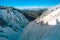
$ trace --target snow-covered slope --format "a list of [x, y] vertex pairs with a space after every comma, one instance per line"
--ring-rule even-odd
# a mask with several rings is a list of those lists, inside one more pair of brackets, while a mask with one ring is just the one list
[[59, 5], [50, 9], [46, 12], [44, 12], [44, 14], [42, 16], [31, 22], [25, 27], [23, 32], [20, 37], [20, 40], [60, 40], [60, 6]]
[[[4, 6], [0, 6], [0, 38], [1, 40], [18, 40], [18, 39], [24, 28], [30, 22], [29, 19], [32, 20], [33, 18], [32, 18], [32, 15], [33, 17], [36, 17], [36, 15], [38, 16], [39, 14], [36, 13], [36, 11], [38, 11], [38, 10], [34, 11], [32, 9], [31, 11], [33, 11], [32, 13], [29, 14], [27, 15], [27, 13], [26, 14], [24, 14], [26, 11], [18, 9], [12, 7], [4, 7]], [[41, 9], [41, 10], [40, 9], [38, 13], [40, 12], [41, 13], [43, 12], [43, 10], [45, 10], [45, 9]], [[29, 15], [31, 15], [30, 17]], [[34, 10], [35, 10], [35, 9]], [[30, 10], [29, 10], [30, 11]], [[41, 12], [40, 11], [41, 11]], [[34, 12], [34, 13], [33, 12]], [[33, 13], [33, 14], [32, 14]], [[33, 15], [34, 15], [34, 16]]]
[[27, 26], [28, 21], [29, 22], [22, 13], [18, 12], [16, 8], [16, 11], [14, 8], [6, 7], [2, 7], [1, 5], [0, 10], [0, 40], [17, 40], [22, 31], [22, 26], [23, 28], [26, 24]]
[[[58, 6], [50, 9], [39, 18], [35, 21], [39, 22], [42, 21], [45, 23], [48, 23], [50, 25], [56, 25], [56, 20], [60, 21], [60, 5], [58, 5]], [[47, 16], [44, 16], [45, 15]]]

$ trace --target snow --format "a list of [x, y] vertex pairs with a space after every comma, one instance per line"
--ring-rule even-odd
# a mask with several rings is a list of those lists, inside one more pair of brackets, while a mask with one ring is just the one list
[[[26, 24], [27, 26], [28, 21], [29, 22], [22, 13], [21, 13], [16, 10], [9, 9], [11, 10], [4, 9], [0, 9], [0, 40], [17, 40], [18, 39], [20, 34], [21, 34], [23, 30], [22, 26], [23, 28]], [[9, 12], [8, 13], [8, 11], [9, 11]], [[1, 31], [2, 31], [2, 32], [1, 33]]]
[[[47, 23], [47, 21], [49, 25], [56, 25], [56, 18], [58, 21], [59, 19], [57, 19], [58, 17], [59, 18], [60, 14], [59, 15], [60, 9], [60, 8], [58, 9], [57, 9], [51, 12], [49, 12], [49, 14], [43, 18], [39, 20], [37, 20], [37, 22], [44, 21], [42, 22]], [[53, 10], [53, 9], [52, 8], [52, 10]]]
[[[42, 20], [47, 22], [49, 22], [44, 24], [39, 20], [38, 21], [37, 23], [37, 19], [40, 19], [41, 18], [38, 18], [35, 20], [31, 22], [23, 29], [23, 33], [21, 35], [19, 40], [60, 40], [60, 18], [59, 20], [60, 16], [60, 11], [59, 13], [60, 9], [60, 8], [57, 10], [53, 10], [55, 11], [50, 12], [50, 14], [49, 14], [42, 18], [42, 19], [46, 19], [47, 20]], [[49, 20], [51, 19], [51, 21]], [[47, 18], [47, 17], [48, 17], [49, 18]], [[51, 17], [52, 17], [53, 18], [51, 18]]]
[[[0, 9], [0, 40], [60, 40], [60, 8], [57, 7], [55, 7], [59, 9], [52, 8], [49, 12], [46, 13], [50, 13], [42, 18], [41, 20], [40, 18], [37, 18], [36, 20], [32, 21], [28, 24], [29, 21], [25, 18], [25, 16], [21, 13], [15, 10], [9, 10], [9, 13], [8, 10], [5, 9]], [[25, 28], [21, 28], [25, 26]], [[51, 10], [53, 10], [52, 12]], [[37, 19], [39, 19], [38, 21]], [[55, 9], [55, 10], [54, 9]], [[45, 22], [45, 23], [44, 23]], [[28, 25], [27, 24], [28, 24]]]

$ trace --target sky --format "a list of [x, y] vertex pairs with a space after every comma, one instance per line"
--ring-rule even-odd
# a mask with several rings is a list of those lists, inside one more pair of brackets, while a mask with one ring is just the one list
[[39, 6], [43, 7], [47, 7], [57, 5], [60, 3], [60, 0], [0, 0], [0, 5], [4, 6], [8, 6], [19, 7], [38, 7], [36, 6], [41, 7]]

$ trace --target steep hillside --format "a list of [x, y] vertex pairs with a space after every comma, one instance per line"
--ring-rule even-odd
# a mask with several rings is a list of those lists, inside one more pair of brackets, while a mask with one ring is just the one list
[[0, 6], [0, 40], [17, 40], [23, 29], [23, 27], [25, 27], [28, 23], [29, 22], [22, 13], [17, 10], [17, 9], [10, 7], [6, 7]]
[[45, 12], [38, 18], [37, 19], [36, 21], [39, 22], [43, 21], [45, 23], [49, 23], [47, 24], [54, 25], [55, 24], [56, 26], [56, 20], [60, 21], [60, 13], [59, 15], [60, 11], [60, 5], [56, 5], [58, 6], [52, 7], [51, 9], [47, 9], [49, 10]]

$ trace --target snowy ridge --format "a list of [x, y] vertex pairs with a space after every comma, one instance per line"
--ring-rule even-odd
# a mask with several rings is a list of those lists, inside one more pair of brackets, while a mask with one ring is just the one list
[[49, 25], [56, 25], [56, 18], [59, 22], [60, 20], [60, 19], [57, 18], [60, 18], [60, 5], [59, 5], [55, 7], [50, 8], [52, 9], [48, 9], [48, 11], [47, 11], [39, 18], [37, 18], [37, 22], [43, 21], [44, 23], [44, 24], [48, 22]]

